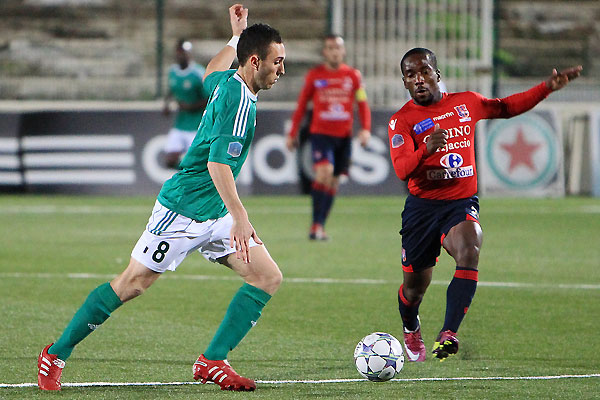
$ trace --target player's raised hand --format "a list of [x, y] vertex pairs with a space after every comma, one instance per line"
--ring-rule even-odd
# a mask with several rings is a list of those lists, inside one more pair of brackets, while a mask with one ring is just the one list
[[447, 142], [448, 132], [444, 129], [440, 129], [440, 124], [435, 124], [434, 131], [430, 136], [427, 142], [427, 151], [430, 155], [437, 151], [437, 149], [441, 148], [445, 146]]
[[248, 9], [243, 6], [244, 5], [238, 4], [234, 4], [229, 8], [230, 20], [232, 28], [232, 32], [234, 36], [239, 36], [242, 32], [247, 27]]
[[568, 82], [579, 77], [582, 70], [582, 66], [575, 66], [558, 72], [557, 69], [553, 69], [552, 74], [546, 81], [546, 85], [549, 89], [553, 91], [561, 89], [568, 84]]

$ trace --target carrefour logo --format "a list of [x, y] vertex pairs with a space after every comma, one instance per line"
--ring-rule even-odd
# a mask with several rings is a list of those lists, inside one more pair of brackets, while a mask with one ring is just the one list
[[523, 189], [547, 185], [551, 181], [556, 180], [560, 163], [558, 151], [559, 144], [553, 128], [544, 119], [533, 113], [494, 123], [487, 137], [486, 151], [487, 161], [491, 171], [500, 182], [509, 187]]
[[441, 158], [440, 163], [443, 166], [447, 168], [454, 168], [462, 166], [463, 162], [463, 159], [461, 155], [456, 153], [450, 153], [445, 155]]

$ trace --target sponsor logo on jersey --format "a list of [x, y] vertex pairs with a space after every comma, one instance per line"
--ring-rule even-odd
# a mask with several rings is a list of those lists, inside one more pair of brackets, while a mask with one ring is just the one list
[[429, 129], [434, 127], [434, 123], [432, 119], [428, 118], [414, 125], [413, 128], [414, 132], [418, 135], [428, 130]]
[[459, 122], [464, 122], [471, 121], [470, 115], [468, 110], [465, 104], [461, 104], [463, 105], [455, 106], [454, 108], [456, 111], [459, 117]]
[[319, 79], [314, 81], [314, 86], [317, 88], [323, 88], [328, 86], [328, 81], [325, 79]]
[[402, 135], [400, 134], [396, 134], [392, 137], [391, 142], [392, 148], [397, 148], [403, 145], [404, 143], [404, 139]]
[[342, 89], [349, 91], [352, 89], [353, 85], [352, 79], [349, 77], [345, 77], [342, 84]]
[[433, 116], [433, 121], [436, 121], [445, 119], [451, 117], [455, 115], [454, 112], [447, 112], [447, 113], [434, 117]]
[[470, 177], [474, 175], [473, 166], [469, 165], [470, 166], [451, 168], [431, 170], [427, 171], [427, 180], [445, 180], [459, 178], [463, 178]]
[[241, 154], [243, 146], [240, 142], [230, 142], [228, 148], [227, 153], [233, 157], [239, 157]]
[[395, 130], [396, 122], [397, 124], [397, 119], [396, 119], [389, 121], [389, 125], [391, 129], [391, 130]]
[[338, 103], [330, 104], [329, 109], [320, 113], [319, 115], [323, 120], [332, 121], [346, 121], [351, 118], [351, 114], [344, 108], [343, 104]]
[[445, 155], [440, 159], [440, 164], [445, 167], [448, 168], [454, 168], [461, 167], [463, 163], [463, 159], [461, 155], [456, 153], [449, 153]]

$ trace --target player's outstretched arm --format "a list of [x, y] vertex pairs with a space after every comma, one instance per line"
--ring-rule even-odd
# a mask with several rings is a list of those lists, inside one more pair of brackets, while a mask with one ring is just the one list
[[570, 81], [579, 77], [582, 70], [582, 66], [575, 66], [558, 72], [557, 69], [553, 69], [552, 74], [546, 81], [547, 88], [553, 91], [559, 90], [566, 86]]
[[205, 71], [204, 78], [216, 71], [223, 71], [229, 69], [236, 57], [237, 40], [243, 31], [247, 27], [248, 9], [244, 8], [242, 4], [234, 4], [229, 9], [230, 23], [231, 23], [233, 38], [215, 57], [213, 57], [207, 66]]

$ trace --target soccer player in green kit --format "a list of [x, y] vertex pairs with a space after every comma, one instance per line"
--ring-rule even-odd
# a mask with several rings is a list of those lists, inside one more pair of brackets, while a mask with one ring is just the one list
[[[207, 259], [223, 264], [238, 273], [246, 281], [232, 299], [225, 316], [208, 347], [193, 365], [194, 379], [218, 384], [223, 390], [251, 391], [256, 388], [255, 382], [236, 373], [227, 362], [227, 354], [242, 340], [259, 318], [263, 308], [283, 281], [281, 272], [256, 233], [238, 196], [235, 180], [245, 160], [254, 135], [257, 92], [271, 87], [284, 72], [285, 49], [279, 33], [268, 25], [258, 24], [246, 28], [248, 12], [242, 5], [236, 4], [229, 9], [233, 38], [208, 64], [204, 81], [211, 94], [202, 122], [190, 149], [182, 161], [180, 171], [164, 184], [145, 229], [133, 250], [129, 265], [117, 278], [94, 289], [56, 342], [43, 348], [38, 360], [38, 386], [45, 390], [59, 390], [62, 370], [74, 347], [108, 318], [123, 303], [140, 295], [166, 270], [174, 270], [187, 255], [197, 250]], [[237, 55], [240, 67], [236, 70], [229, 70]]]
[[181, 156], [185, 154], [194, 139], [206, 106], [209, 94], [204, 88], [203, 77], [206, 71], [204, 67], [194, 62], [191, 55], [192, 45], [189, 41], [180, 38], [175, 47], [175, 57], [176, 63], [170, 66], [168, 74], [168, 84], [169, 90], [164, 102], [163, 113], [167, 117], [170, 113], [170, 104], [172, 100], [176, 100], [178, 108], [173, 127], [169, 130], [164, 150], [165, 154], [165, 165], [170, 168], [178, 168]]

